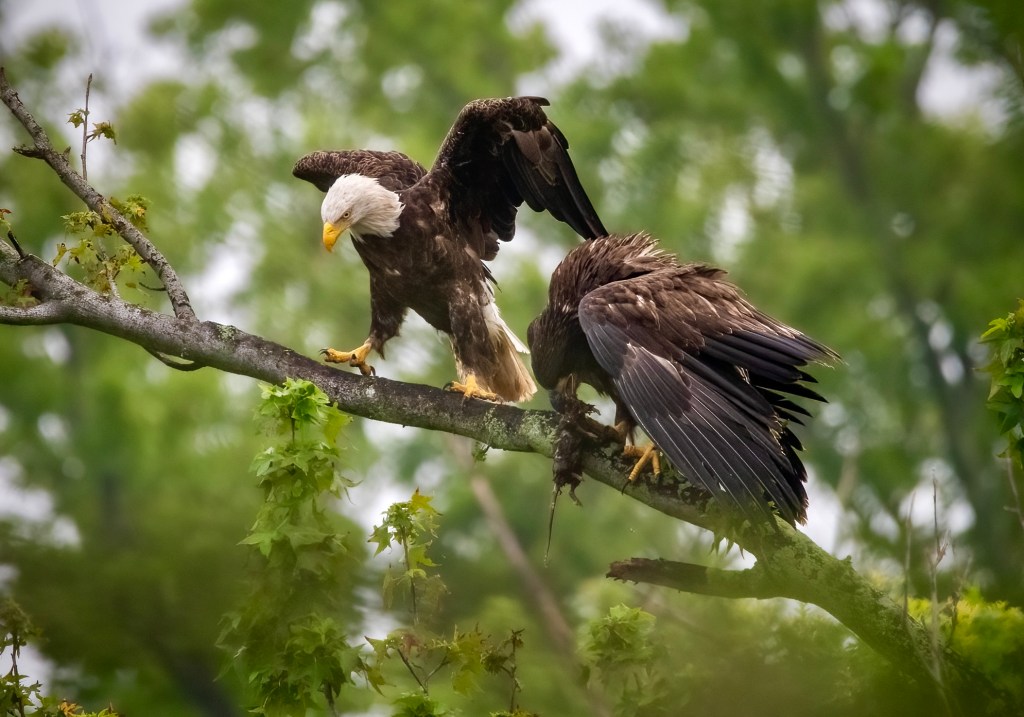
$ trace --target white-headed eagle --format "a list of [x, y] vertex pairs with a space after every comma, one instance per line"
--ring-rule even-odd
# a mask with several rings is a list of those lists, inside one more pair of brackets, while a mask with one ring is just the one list
[[430, 172], [402, 153], [359, 150], [314, 152], [299, 159], [292, 173], [328, 193], [322, 203], [323, 243], [329, 250], [346, 229], [370, 276], [371, 321], [368, 339], [354, 351], [323, 350], [327, 361], [356, 365], [365, 375], [372, 371], [366, 360], [372, 350], [383, 356], [384, 344], [398, 333], [407, 310], [412, 309], [432, 326], [450, 337], [461, 382], [449, 386], [470, 396], [517, 401], [528, 399], [537, 389], [517, 353], [528, 350], [503, 321], [495, 304], [492, 277], [484, 262], [496, 258], [499, 242], [513, 239], [517, 209], [524, 201], [535, 211], [546, 211], [588, 239], [607, 234], [581, 185], [568, 154], [568, 141], [541, 109], [548, 101], [534, 97], [474, 100], [463, 108], [445, 139]]
[[722, 270], [700, 263], [683, 263], [659, 249], [650, 235], [602, 237], [576, 246], [557, 267], [550, 281], [548, 305], [527, 330], [536, 380], [552, 393], [552, 405], [569, 405], [581, 383], [587, 383], [614, 400], [616, 426], [625, 439], [639, 425], [686, 479], [749, 515], [766, 514], [770, 502], [787, 522], [804, 521], [806, 514], [805, 470], [797, 453], [802, 446], [788, 425], [809, 414], [786, 395], [825, 400], [802, 383], [815, 381], [800, 368], [811, 362], [831, 362], [839, 358], [832, 350], [759, 311], [725, 278]]

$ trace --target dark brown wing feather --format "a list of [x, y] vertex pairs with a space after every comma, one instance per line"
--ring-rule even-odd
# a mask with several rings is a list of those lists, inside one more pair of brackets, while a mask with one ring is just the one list
[[[568, 224], [581, 236], [591, 239], [607, 233], [583, 188], [568, 154], [568, 143], [562, 133], [546, 116], [541, 107], [548, 104], [546, 99], [534, 97], [477, 100], [468, 104], [460, 113], [442, 145], [432, 170], [448, 176], [451, 185], [445, 187], [453, 217], [458, 222], [477, 222], [481, 233], [507, 242], [514, 234], [517, 207], [524, 201], [535, 211], [547, 211], [556, 218]], [[492, 256], [497, 248], [496, 243], [484, 253]]]
[[315, 151], [300, 158], [296, 163], [292, 172], [294, 176], [312, 183], [326, 193], [338, 177], [349, 174], [358, 174], [377, 179], [381, 185], [392, 191], [398, 192], [411, 186], [420, 180], [426, 173], [425, 168], [404, 154], [393, 151], [356, 150]]
[[725, 496], [748, 512], [766, 507], [764, 496], [769, 497], [788, 521], [802, 520], [805, 514], [804, 469], [796, 453], [801, 444], [784, 423], [796, 413], [807, 414], [782, 394], [818, 396], [798, 383], [810, 379], [799, 367], [811, 361], [835, 358], [830, 350], [754, 309], [732, 285], [720, 279], [722, 272], [698, 264], [672, 267], [608, 284], [589, 293], [580, 303], [579, 320], [596, 360], [610, 376], [619, 396], [638, 423], [684, 475], [718, 496]]

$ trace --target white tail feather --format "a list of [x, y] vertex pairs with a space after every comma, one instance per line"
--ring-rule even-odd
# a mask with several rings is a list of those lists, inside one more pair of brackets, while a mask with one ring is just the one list
[[497, 394], [507, 401], [518, 402], [527, 400], [536, 393], [537, 388], [529, 372], [518, 354], [529, 354], [529, 349], [514, 333], [502, 318], [496, 304], [492, 301], [485, 309], [485, 318], [495, 355], [496, 369], [494, 376], [477, 376], [478, 381], [489, 390]]

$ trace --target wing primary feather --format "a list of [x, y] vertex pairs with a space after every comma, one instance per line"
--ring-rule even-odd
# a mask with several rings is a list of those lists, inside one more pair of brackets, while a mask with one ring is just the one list
[[[735, 414], [735, 409], [719, 403], [717, 410], [708, 405], [715, 400], [715, 394], [704, 387], [699, 380], [691, 382], [688, 390], [673, 363], [629, 343], [624, 332], [619, 327], [593, 322], [585, 328], [597, 359], [607, 369], [620, 364], [621, 369], [613, 373], [613, 381], [632, 412], [634, 418], [676, 466], [682, 469], [685, 475], [715, 494], [726, 493], [732, 501], [744, 510], [763, 502], [750, 484], [757, 472], [752, 462], [756, 462], [767, 472], [777, 472], [755, 453], [744, 454], [737, 446], [745, 445], [739, 435], [723, 421], [721, 414]], [[673, 403], [681, 394], [691, 396], [693, 410], [686, 412], [675, 410]], [[617, 359], [618, 349], [625, 349], [625, 359]], [[695, 425], [693, 413], [702, 421], [702, 425]], [[731, 441], [724, 432], [732, 433]]]
[[797, 381], [801, 372], [791, 365], [780, 363], [769, 358], [740, 349], [716, 338], [709, 340], [701, 352], [731, 364], [745, 368], [753, 372], [773, 379], [780, 382]]
[[[746, 507], [750, 502], [759, 506], [763, 505], [763, 496], [753, 489], [755, 484], [762, 488], [766, 485], [766, 481], [750, 461], [758, 462], [765, 474], [771, 475], [777, 472], [754, 451], [749, 449], [735, 429], [717, 418], [714, 411], [705, 403], [705, 399], [714, 397], [701, 391], [696, 391], [694, 399], [695, 404], [704, 408], [706, 413], [702, 417], [707, 427], [718, 436], [723, 448], [729, 447], [739, 463], [747, 470], [743, 474], [730, 462], [726, 461], [731, 468], [718, 477], [730, 486], [730, 493], [741, 507]], [[732, 441], [722, 433], [722, 428], [732, 434]], [[742, 500], [736, 493], [744, 493]], [[743, 448], [747, 449], [747, 456], [744, 456]], [[715, 445], [709, 438], [709, 445]]]
[[682, 364], [657, 355], [633, 343], [628, 330], [600, 318], [593, 302], [587, 302], [580, 312], [581, 325], [598, 363], [608, 372], [634, 419], [685, 476], [717, 495], [722, 493], [747, 514], [767, 511], [766, 497], [770, 498], [788, 521], [797, 519], [803, 501], [786, 474], [795, 470], [792, 461], [773, 433], [773, 405], [752, 386], [745, 391], [709, 365], [689, 356]]

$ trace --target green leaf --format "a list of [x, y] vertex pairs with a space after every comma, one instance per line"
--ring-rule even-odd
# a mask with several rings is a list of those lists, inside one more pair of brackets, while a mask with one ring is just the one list
[[391, 545], [391, 532], [386, 524], [382, 524], [374, 527], [370, 537], [367, 542], [376, 543], [378, 547], [375, 551], [374, 555], [378, 555]]
[[428, 696], [420, 692], [404, 694], [392, 703], [396, 710], [392, 717], [442, 717], [451, 713]]
[[104, 121], [105, 122], [94, 123], [93, 125], [94, 129], [88, 133], [87, 140], [91, 141], [101, 137], [112, 140], [116, 145], [116, 132], [112, 125], [108, 122]]
[[1024, 375], [1020, 374], [1015, 374], [1010, 382], [1010, 391], [1013, 396], [1019, 400], [1022, 396], [1022, 389], [1024, 389]]

